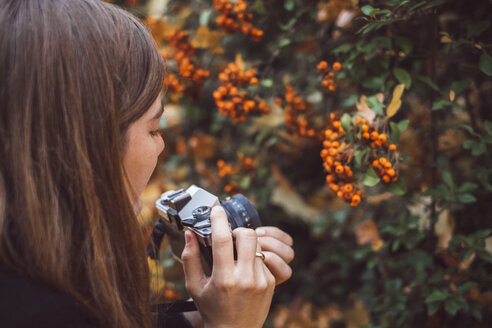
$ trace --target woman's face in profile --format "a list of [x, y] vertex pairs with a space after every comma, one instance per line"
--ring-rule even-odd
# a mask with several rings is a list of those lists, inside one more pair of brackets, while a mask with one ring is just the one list
[[127, 175], [130, 186], [127, 188], [129, 192], [129, 197], [137, 213], [141, 208], [140, 199], [140, 195], [148, 182], [157, 163], [158, 156], [163, 150], [165, 146], [160, 129], [160, 118], [163, 112], [160, 95], [159, 95], [152, 105], [143, 116], [129, 126], [126, 136], [127, 141], [123, 161], [123, 165]]

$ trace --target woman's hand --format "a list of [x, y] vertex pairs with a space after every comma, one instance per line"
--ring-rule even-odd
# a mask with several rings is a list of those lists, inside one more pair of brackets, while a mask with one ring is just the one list
[[190, 231], [185, 232], [186, 245], [182, 253], [182, 257], [186, 281], [186, 287], [193, 299], [203, 319], [205, 327], [262, 327], [268, 313], [275, 285], [275, 278], [265, 264], [261, 258], [254, 256], [259, 249], [257, 233], [253, 229], [241, 228], [235, 229], [233, 233], [236, 239], [237, 261], [234, 261], [233, 250], [233, 242], [227, 217], [222, 207], [217, 206], [212, 209], [211, 218], [212, 234], [213, 269], [210, 277], [205, 276], [200, 260], [200, 252], [198, 242], [194, 234]]
[[291, 277], [292, 271], [288, 264], [293, 260], [295, 254], [292, 248], [293, 240], [291, 236], [278, 228], [274, 227], [266, 226], [257, 228], [256, 232], [258, 236], [258, 242], [265, 257], [265, 263], [275, 277], [277, 285], [283, 283]]

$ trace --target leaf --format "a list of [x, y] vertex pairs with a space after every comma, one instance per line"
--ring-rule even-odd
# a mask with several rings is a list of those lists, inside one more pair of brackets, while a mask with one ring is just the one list
[[479, 67], [482, 72], [488, 76], [492, 76], [492, 57], [485, 52], [481, 55], [481, 56], [479, 60]]
[[460, 192], [460, 193], [472, 191], [478, 188], [478, 184], [467, 182], [466, 182], [458, 188], [458, 192]]
[[442, 36], [441, 35], [440, 42], [443, 43], [452, 43], [453, 41], [450, 36], [447, 32], [441, 32]]
[[438, 251], [443, 249], [447, 249], [452, 238], [453, 238], [453, 234], [455, 227], [455, 222], [453, 218], [450, 214], [448, 207], [439, 214], [438, 219], [434, 226], [434, 233], [438, 240], [436, 246]]
[[383, 85], [384, 83], [384, 79], [378, 76], [374, 77], [369, 77], [363, 80], [362, 82], [362, 86], [369, 89], [380, 89]]
[[434, 90], [438, 92], [440, 92], [439, 88], [429, 77], [420, 75], [417, 78], [421, 81], [429, 86]]
[[411, 85], [411, 78], [410, 74], [406, 70], [399, 68], [395, 68], [393, 71], [394, 76], [396, 77], [399, 82], [405, 85], [407, 89], [409, 89]]
[[449, 95], [449, 99], [452, 103], [454, 100], [456, 95], [455, 91], [451, 90], [450, 89]]
[[341, 118], [341, 125], [345, 132], [348, 138], [349, 142], [353, 142], [353, 137], [352, 132], [350, 128], [351, 122], [351, 117], [349, 114], [345, 113], [344, 113]]
[[452, 90], [457, 94], [459, 94], [470, 87], [470, 80], [466, 79], [465, 80], [457, 81], [452, 83], [450, 87], [450, 90]]
[[372, 187], [376, 185], [380, 182], [380, 179], [376, 172], [375, 172], [373, 168], [369, 168], [364, 175], [363, 180], [363, 184], [369, 187]]
[[267, 12], [265, 5], [263, 0], [255, 0], [253, 7], [253, 8], [256, 12], [257, 13], [261, 15], [265, 15]]
[[210, 10], [204, 10], [200, 15], [199, 21], [200, 25], [201, 26], [205, 26], [209, 23], [212, 11]]
[[456, 289], [456, 293], [462, 294], [473, 288], [477, 287], [478, 285], [477, 283], [470, 281], [468, 281], [460, 286]]
[[374, 10], [374, 8], [370, 5], [366, 5], [362, 7], [361, 10], [366, 16], [370, 16], [371, 14]]
[[386, 114], [388, 118], [394, 116], [401, 106], [402, 100], [401, 102], [401, 98], [405, 85], [403, 84], [399, 84], [394, 88], [393, 93], [393, 97], [386, 111]]
[[295, 6], [294, 0], [286, 0], [284, 3], [284, 8], [288, 11], [292, 11], [294, 8], [294, 4]]
[[378, 98], [377, 96], [372, 96], [368, 98], [367, 98], [366, 102], [369, 107], [370, 108], [378, 115], [383, 115], [383, 110], [382, 103]]
[[442, 174], [443, 181], [451, 188], [455, 187], [454, 186], [454, 184], [452, 176], [450, 172], [448, 171], [443, 171]]
[[381, 240], [378, 228], [376, 224], [375, 224], [373, 220], [367, 220], [361, 224], [356, 227], [355, 232], [357, 239], [358, 245], [363, 245], [369, 243], [373, 244], [373, 245], [377, 244]]
[[400, 130], [398, 126], [399, 125], [393, 122], [390, 122], [391, 134], [391, 140], [393, 144], [397, 144], [399, 142]]
[[241, 53], [236, 53], [235, 60], [235, 62], [238, 67], [241, 71], [244, 71], [245, 69], [245, 63], [242, 57]]
[[442, 5], [446, 0], [435, 0], [433, 1], [432, 1], [425, 6], [420, 9], [424, 11], [430, 9], [434, 7]]
[[403, 120], [398, 123], [398, 128], [400, 132], [402, 132], [407, 129], [408, 125], [409, 127], [410, 120], [406, 119], [408, 120]]
[[280, 40], [278, 44], [278, 47], [284, 47], [290, 44], [291, 44], [291, 40], [287, 38], [284, 38]]
[[474, 156], [478, 156], [484, 153], [486, 149], [486, 146], [484, 142], [475, 142], [472, 148], [472, 155]]
[[426, 303], [430, 303], [442, 301], [446, 299], [449, 295], [448, 291], [434, 290], [425, 300]]
[[475, 141], [471, 140], [465, 140], [463, 143], [463, 148], [466, 149], [471, 149], [476, 143]]
[[449, 101], [445, 99], [441, 99], [441, 100], [434, 102], [433, 101], [432, 110], [439, 110], [443, 109], [452, 105], [453, 104]]
[[193, 38], [192, 43], [195, 47], [207, 49], [213, 54], [223, 54], [224, 50], [221, 46], [221, 40], [224, 35], [223, 31], [214, 31], [210, 30], [207, 26], [202, 26], [197, 29], [194, 40]]
[[465, 298], [452, 298], [445, 301], [445, 309], [450, 315], [454, 316], [457, 312], [459, 310], [463, 307], [466, 302], [464, 299]]
[[467, 38], [472, 38], [476, 37], [480, 35], [489, 27], [490, 23], [489, 21], [485, 20], [484, 21], [480, 21], [473, 23], [468, 26]]
[[392, 193], [399, 196], [403, 196], [406, 192], [407, 191], [407, 187], [405, 181], [400, 177], [396, 182], [391, 184], [388, 186], [388, 190]]
[[468, 193], [463, 193], [465, 194], [458, 194], [457, 198], [461, 203], [468, 204], [473, 203], [477, 201], [476, 197]]
[[269, 88], [273, 86], [273, 81], [270, 79], [265, 79], [261, 80], [260, 84], [265, 87]]
[[372, 124], [376, 116], [376, 113], [368, 106], [365, 95], [364, 94], [356, 104], [357, 112], [357, 114], [363, 117], [368, 120], [369, 123]]
[[403, 37], [398, 37], [396, 40], [396, 44], [404, 53], [408, 55], [412, 50], [413, 46], [411, 41], [407, 38]]

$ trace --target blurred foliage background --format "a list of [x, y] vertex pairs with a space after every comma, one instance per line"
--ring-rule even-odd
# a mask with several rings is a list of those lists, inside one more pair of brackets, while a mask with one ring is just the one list
[[[185, 0], [111, 1], [134, 13], [147, 24], [168, 64], [165, 85], [165, 111], [162, 121], [166, 144], [158, 169], [143, 196], [145, 206], [140, 219], [147, 235], [156, 219], [154, 202], [163, 191], [196, 184], [223, 197], [240, 191], [255, 203], [265, 225], [276, 225], [294, 236], [296, 256], [291, 279], [277, 288], [266, 327], [490, 327], [492, 323], [492, 216], [489, 207], [492, 199], [492, 56], [492, 1], [400, 0], [369, 1], [347, 0]], [[185, 298], [182, 271], [163, 244], [161, 261], [150, 262], [153, 278], [151, 286], [156, 302]]]

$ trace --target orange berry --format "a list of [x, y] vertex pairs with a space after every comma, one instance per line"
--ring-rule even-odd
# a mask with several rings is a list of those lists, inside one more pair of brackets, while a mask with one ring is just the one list
[[327, 183], [332, 183], [334, 178], [332, 175], [327, 175], [326, 178]]
[[331, 142], [329, 140], [325, 140], [323, 143], [323, 147], [328, 148], [332, 147], [331, 146]]
[[335, 129], [337, 129], [341, 127], [341, 122], [339, 121], [334, 121], [333, 124], [332, 124]]
[[371, 139], [373, 140], [377, 140], [379, 136], [379, 133], [377, 131], [373, 131], [371, 134]]
[[385, 164], [387, 161], [387, 159], [383, 157], [381, 157], [380, 159], [379, 157], [379, 162], [381, 165], [385, 165]]
[[338, 191], [337, 193], [337, 197], [344, 199], [342, 198], [344, 198], [344, 194], [343, 191]]
[[329, 151], [327, 149], [323, 149], [322, 151], [321, 149], [320, 155], [323, 159], [324, 158], [328, 156], [329, 155]]
[[334, 120], [335, 118], [335, 114], [334, 113], [330, 113], [330, 120]]
[[346, 193], [351, 193], [353, 190], [353, 185], [351, 184], [346, 184], [343, 188]]
[[357, 126], [361, 124], [362, 120], [360, 117], [356, 117], [355, 122], [355, 123]]
[[337, 141], [335, 141], [331, 143], [331, 147], [334, 148], [338, 148], [340, 147], [340, 143]]
[[372, 163], [373, 168], [374, 167], [378, 167], [379, 165], [379, 161], [378, 160], [374, 160]]
[[337, 71], [341, 70], [342, 66], [341, 63], [337, 62], [334, 62], [332, 66], [335, 71]]
[[217, 162], [217, 166], [220, 168], [224, 166], [225, 165], [225, 161], [223, 160], [218, 160]]
[[330, 136], [333, 132], [331, 129], [327, 129], [326, 131], [325, 129], [325, 138], [329, 138]]
[[335, 86], [331, 84], [331, 85], [328, 86], [328, 90], [333, 92], [337, 89], [336, 88]]
[[258, 83], [258, 79], [256, 77], [252, 77], [249, 82], [251, 85], [256, 85]]
[[386, 175], [383, 175], [382, 179], [385, 183], [389, 183], [391, 179], [390, 178], [389, 176], [385, 174]]
[[326, 61], [322, 61], [318, 64], [317, 68], [320, 73], [324, 71], [328, 68], [328, 63]]
[[396, 176], [392, 178], [392, 182], [396, 182], [398, 179]]
[[337, 166], [335, 170], [337, 172], [335, 173], [341, 174], [345, 171], [344, 170], [343, 166], [339, 165], [340, 166]]
[[370, 134], [368, 132], [364, 132], [362, 136], [363, 136], [364, 139], [370, 139]]
[[388, 148], [389, 151], [396, 151], [397, 149], [396, 145], [392, 144], [390, 144]]
[[330, 156], [336, 156], [338, 153], [338, 151], [334, 148], [330, 148], [328, 151]]
[[369, 126], [367, 124], [363, 124], [362, 127], [362, 132], [368, 132], [369, 130]]
[[384, 165], [384, 167], [388, 169], [392, 168], [392, 166], [391, 162], [386, 162]]
[[387, 140], [387, 136], [383, 133], [381, 134], [380, 134], [378, 138], [380, 142], [385, 143]]
[[337, 184], [331, 183], [329, 186], [329, 187], [332, 191], [337, 192], [339, 191], [339, 188]]
[[386, 174], [391, 177], [394, 177], [396, 173], [394, 169], [391, 168], [387, 170]]

